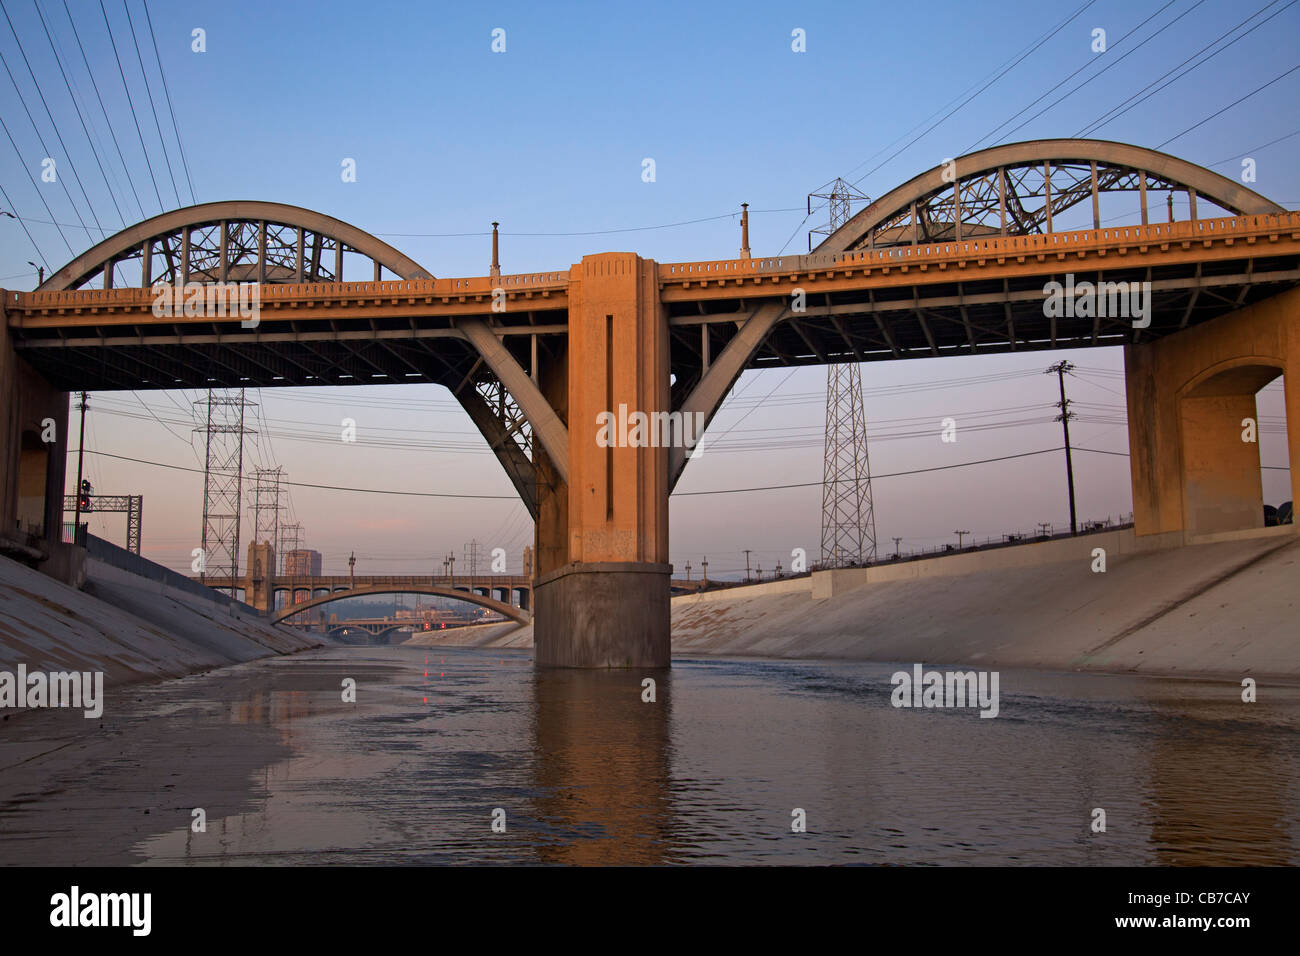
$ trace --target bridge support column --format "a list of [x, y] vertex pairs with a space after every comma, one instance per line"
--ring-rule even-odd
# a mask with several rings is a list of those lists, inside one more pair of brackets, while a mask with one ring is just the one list
[[1258, 390], [1284, 372], [1293, 502], [1300, 486], [1300, 289], [1293, 289], [1195, 327], [1148, 343], [1125, 346], [1126, 382], [1135, 530], [1138, 535], [1181, 533], [1184, 537], [1264, 526], [1259, 444], [1243, 440], [1243, 419], [1258, 419], [1255, 396]]
[[0, 296], [0, 535], [8, 535], [20, 530], [41, 527], [45, 541], [54, 544], [61, 541], [68, 438], [69, 394], [56, 390], [16, 354], [8, 325], [3, 292]]
[[[569, 480], [567, 489], [555, 482], [539, 492], [540, 515], [537, 525], [534, 635], [538, 666], [593, 668], [670, 666], [667, 448], [647, 445], [649, 429], [622, 428], [635, 414], [670, 411], [667, 319], [658, 297], [656, 264], [632, 254], [614, 253], [585, 257], [570, 273], [568, 354], [542, 368], [541, 388], [567, 423], [569, 439]], [[614, 423], [602, 430], [597, 416], [612, 411]], [[564, 402], [555, 401], [562, 378], [566, 384]]]
[[275, 574], [276, 561], [274, 548], [271, 543], [251, 541], [248, 548], [247, 573], [245, 591], [245, 602], [263, 614], [274, 612]]

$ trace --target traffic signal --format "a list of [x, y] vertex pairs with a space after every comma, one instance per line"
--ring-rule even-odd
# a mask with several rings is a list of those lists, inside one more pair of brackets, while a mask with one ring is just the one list
[[87, 512], [91, 510], [91, 498], [92, 486], [88, 479], [81, 482], [79, 507], [82, 512]]

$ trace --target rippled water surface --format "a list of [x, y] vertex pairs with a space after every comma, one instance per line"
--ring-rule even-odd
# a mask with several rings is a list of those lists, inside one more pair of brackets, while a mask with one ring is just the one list
[[[683, 660], [657, 678], [656, 703], [643, 702], [642, 673], [536, 672], [529, 653], [443, 648], [340, 648], [258, 663], [145, 689], [118, 723], [117, 750], [89, 754], [97, 785], [52, 799], [95, 809], [104, 817], [99, 839], [120, 842], [131, 860], [159, 863], [799, 863], [1274, 864], [1299, 862], [1300, 689], [1261, 686], [1259, 703], [1244, 704], [1234, 683], [1001, 671], [999, 717], [981, 720], [977, 710], [895, 709], [890, 703], [892, 666], [861, 663]], [[0, 862], [39, 851], [48, 816], [38, 800], [0, 815]], [[188, 808], [203, 805], [208, 832], [191, 832]], [[342, 703], [340, 685], [349, 676], [357, 681], [357, 704]], [[1106, 833], [1091, 833], [1094, 807], [1106, 812]], [[794, 810], [806, 813], [807, 833], [790, 830]], [[493, 811], [504, 810], [506, 833], [492, 832]], [[174, 798], [156, 800], [165, 779]]]

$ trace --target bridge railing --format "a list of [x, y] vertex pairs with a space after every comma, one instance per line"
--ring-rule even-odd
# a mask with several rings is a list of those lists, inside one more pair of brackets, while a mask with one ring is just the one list
[[843, 267], [888, 267], [944, 261], [1015, 257], [1045, 254], [1062, 254], [1105, 246], [1150, 245], [1192, 240], [1213, 241], [1255, 238], [1285, 232], [1300, 238], [1300, 212], [1179, 221], [1019, 236], [992, 236], [914, 245], [900, 245], [846, 252], [744, 259], [713, 260], [659, 264], [659, 281], [714, 281], [768, 274], [810, 272]]
[[[343, 282], [261, 284], [258, 292], [261, 304], [328, 300], [437, 298], [468, 295], [491, 295], [497, 287], [509, 291], [562, 291], [567, 288], [569, 273], [565, 271], [479, 277]], [[18, 292], [6, 292], [6, 306], [27, 309], [47, 309], [92, 306], [96, 308], [138, 308], [152, 305], [156, 298], [153, 287], [125, 286], [119, 288]], [[184, 319], [183, 300], [173, 303], [172, 311], [176, 319]], [[238, 317], [237, 309], [228, 306], [227, 311]]]
[[[1019, 236], [988, 236], [915, 245], [897, 245], [849, 252], [698, 261], [658, 264], [660, 283], [743, 279], [768, 274], [808, 273], [830, 269], [890, 267], [964, 260], [1066, 254], [1093, 248], [1198, 241], [1250, 240], [1283, 232], [1300, 239], [1300, 212], [1191, 220]], [[497, 288], [513, 291], [565, 291], [569, 280], [568, 270], [511, 275], [357, 282], [261, 284], [259, 291], [262, 304], [356, 300], [443, 298], [490, 295]], [[152, 305], [156, 296], [150, 286], [56, 291], [5, 292], [5, 308], [15, 311], [74, 309], [138, 309]], [[168, 316], [172, 322], [185, 320], [183, 314]], [[176, 303], [173, 312], [183, 313], [182, 303]]]

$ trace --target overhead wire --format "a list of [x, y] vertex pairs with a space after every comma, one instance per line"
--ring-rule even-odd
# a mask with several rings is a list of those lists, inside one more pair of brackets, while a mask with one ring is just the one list
[[1259, 23], [1239, 35], [1177, 76], [1155, 89], [1152, 88], [1206, 51], [1217, 45], [1229, 35], [1276, 4], [1278, 0], [1272, 1], [1219, 36], [1186, 59], [1081, 129], [1075, 136], [1093, 135], [1100, 129], [1205, 64], [1294, 5], [1299, 0], [1293, 0]]
[[146, 15], [146, 19], [170, 115], [192, 203], [197, 203], [197, 199], [194, 189], [190, 171], [169, 88], [162, 63], [157, 42], [157, 36], [152, 24], [148, 6], [148, 0], [141, 0]]
[[123, 85], [124, 90], [142, 150], [154, 189], [160, 212], [164, 210], [164, 206], [158, 184], [144, 139], [130, 90], [121, 61], [116, 42], [103, 0], [99, 0], [100, 7]]
[[152, 114], [155, 121], [155, 127], [159, 137], [160, 145], [171, 181], [176, 199], [177, 207], [181, 206], [182, 202], [170, 159], [170, 151], [163, 136], [152, 89], [140, 50], [137, 33], [127, 0], [122, 0], [124, 11], [127, 17], [130, 32]]
[[86, 120], [77, 97], [73, 91], [71, 81], [62, 59], [55, 45], [51, 31], [39, 3], [33, 0], [46, 37], [59, 69], [88, 143], [120, 222], [122, 226], [126, 226], [126, 219], [123, 214], [94, 140], [87, 125]]
[[135, 199], [141, 219], [145, 218], [145, 213], [119, 141], [107, 112], [94, 72], [91, 68], [74, 19], [68, 6], [67, 0], [63, 0], [63, 5], [86, 70], [89, 77], [106, 124], [122, 165], [124, 175]]
[[[4, 15], [12, 33], [30, 77], [45, 110], [47, 117], [62, 150], [70, 175], [80, 190], [95, 224], [103, 231], [94, 208], [76, 171], [71, 153], [67, 148], [32, 66], [6, 8], [0, 3], [0, 10]], [[53, 159], [53, 153], [48, 147], [19, 87], [2, 54], [0, 58], [10, 78], [47, 158]], [[59, 179], [57, 163], [53, 173], [63, 189], [74, 212], [89, 237], [90, 233], [66, 184], [66, 178]]]

